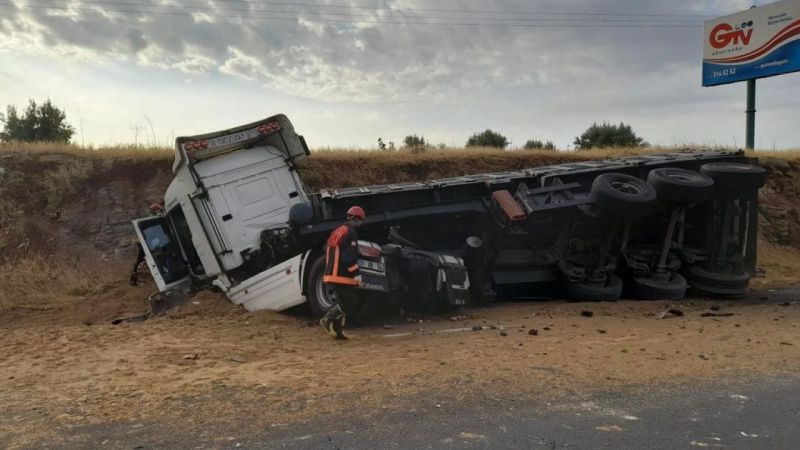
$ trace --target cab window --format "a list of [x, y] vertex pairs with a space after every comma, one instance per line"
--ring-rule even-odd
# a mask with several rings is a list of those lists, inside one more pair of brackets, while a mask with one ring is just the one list
[[179, 280], [189, 275], [189, 271], [181, 255], [180, 249], [172, 237], [170, 232], [166, 225], [166, 220], [144, 222], [140, 225], [141, 229], [142, 235], [162, 278], [167, 285]]

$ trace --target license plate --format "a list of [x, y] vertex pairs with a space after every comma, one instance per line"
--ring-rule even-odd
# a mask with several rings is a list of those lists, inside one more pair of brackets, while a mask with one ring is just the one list
[[358, 260], [358, 264], [361, 269], [365, 269], [380, 272], [385, 272], [385, 264], [366, 260], [362, 260]]

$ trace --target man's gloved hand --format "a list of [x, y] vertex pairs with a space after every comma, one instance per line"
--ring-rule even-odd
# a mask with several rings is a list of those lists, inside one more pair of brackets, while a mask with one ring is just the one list
[[362, 278], [361, 275], [356, 275], [353, 279], [356, 281], [358, 286], [361, 287], [363, 286]]

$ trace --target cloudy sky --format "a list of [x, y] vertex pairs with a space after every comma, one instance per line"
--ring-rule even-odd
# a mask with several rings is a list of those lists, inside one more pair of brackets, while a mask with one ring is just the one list
[[[166, 144], [178, 136], [227, 128], [278, 113], [287, 114], [312, 147], [375, 147], [377, 138], [399, 142], [409, 133], [423, 134], [429, 142], [460, 146], [475, 131], [491, 128], [507, 135], [515, 146], [530, 138], [550, 139], [562, 149], [594, 121], [627, 122], [650, 143], [744, 146], [745, 84], [701, 88], [702, 21], [748, 8], [752, 2], [740, 0], [565, 0], [559, 1], [505, 0], [0, 0], [0, 106], [48, 98], [63, 108], [78, 131], [75, 141], [96, 144], [139, 142]], [[800, 108], [800, 73], [758, 80], [757, 148], [800, 148], [797, 119]]]

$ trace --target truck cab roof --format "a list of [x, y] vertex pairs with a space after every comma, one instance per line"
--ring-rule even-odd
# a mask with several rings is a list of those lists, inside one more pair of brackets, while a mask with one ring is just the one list
[[191, 166], [198, 162], [220, 155], [262, 145], [276, 148], [282, 153], [288, 162], [292, 162], [305, 158], [309, 153], [308, 147], [303, 137], [295, 133], [293, 125], [285, 115], [278, 114], [259, 121], [228, 129], [199, 135], [180, 137], [176, 138], [175, 158], [172, 169], [175, 174], [182, 166]]

